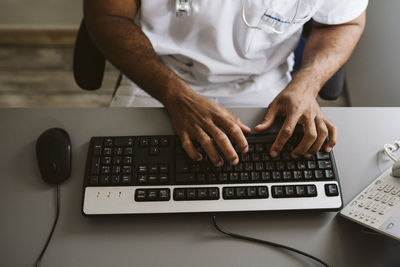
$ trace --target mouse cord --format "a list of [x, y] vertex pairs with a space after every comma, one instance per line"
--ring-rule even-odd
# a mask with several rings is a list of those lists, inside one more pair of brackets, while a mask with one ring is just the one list
[[56, 211], [56, 215], [51, 231], [43, 248], [38, 258], [35, 263], [35, 267], [41, 266], [40, 265], [40, 263], [45, 252], [49, 244], [53, 234], [58, 221], [60, 210], [60, 185], [57, 185], [56, 190], [56, 203], [57, 207]]
[[217, 224], [216, 220], [216, 216], [212, 216], [213, 226], [214, 224], [215, 229], [221, 233], [231, 237], [244, 240], [271, 246], [288, 250], [302, 255], [310, 258], [320, 263], [324, 266], [328, 267], [328, 264], [321, 260], [311, 255], [299, 250], [280, 244], [265, 240], [258, 239], [251, 237], [238, 234], [230, 232], [224, 230]]

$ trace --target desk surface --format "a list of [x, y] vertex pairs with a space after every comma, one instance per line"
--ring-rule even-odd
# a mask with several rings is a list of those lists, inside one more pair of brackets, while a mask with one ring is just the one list
[[[0, 168], [1, 172], [0, 187], [0, 257], [2, 266], [31, 266], [42, 248], [52, 225], [55, 212], [55, 189], [42, 182], [35, 158], [35, 140], [46, 128], [61, 127], [70, 132], [73, 148], [73, 164], [72, 177], [61, 186], [61, 210], [60, 219], [52, 240], [42, 262], [42, 267], [51, 266], [203, 266], [319, 266], [315, 262], [282, 250], [232, 239], [218, 234], [213, 228], [209, 215], [172, 215], [85, 217], [81, 215], [81, 203], [84, 166], [90, 137], [96, 135], [117, 135], [168, 134], [173, 132], [167, 115], [163, 109], [130, 109], [102, 108], [98, 109], [0, 109]], [[220, 215], [219, 220], [221, 225], [229, 230], [285, 244], [310, 253], [324, 260], [332, 266], [394, 266], [400, 262], [400, 242], [368, 231], [364, 228], [342, 218], [334, 212], [274, 212]], [[323, 111], [339, 127], [339, 141], [334, 150], [346, 204], [381, 172], [390, 165], [390, 161], [378, 160], [377, 154], [384, 144], [400, 138], [400, 108], [330, 108]], [[264, 109], [231, 109], [246, 123], [253, 127], [264, 114]]]

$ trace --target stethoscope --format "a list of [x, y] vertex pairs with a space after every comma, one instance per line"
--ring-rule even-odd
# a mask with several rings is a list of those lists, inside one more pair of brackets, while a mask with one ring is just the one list
[[[269, 25], [263, 25], [265, 24], [257, 25], [253, 25], [249, 24], [246, 18], [245, 13], [245, 7], [247, 0], [242, 0], [241, 15], [242, 19], [244, 23], [248, 28], [260, 30], [270, 33], [276, 33], [280, 34], [284, 33], [284, 31], [280, 31], [276, 29]], [[175, 7], [176, 17], [180, 17], [183, 15], [190, 16], [192, 12], [193, 8], [192, 7], [192, 0], [176, 0]], [[296, 5], [296, 9], [293, 17], [289, 23], [289, 27], [294, 24], [294, 21], [297, 15], [300, 3], [301, 0], [297, 0]]]

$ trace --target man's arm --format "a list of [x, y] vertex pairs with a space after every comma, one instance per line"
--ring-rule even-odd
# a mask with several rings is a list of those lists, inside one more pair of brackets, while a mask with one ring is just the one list
[[181, 139], [183, 147], [191, 159], [201, 160], [202, 156], [193, 146], [192, 139], [196, 139], [207, 153], [210, 159], [216, 166], [220, 166], [224, 163], [223, 159], [218, 153], [211, 140], [211, 136], [220, 148], [227, 160], [234, 165], [238, 163], [239, 159], [228, 137], [220, 128], [224, 129], [235, 141], [242, 152], [247, 152], [248, 145], [242, 131], [250, 132], [250, 129], [231, 113], [221, 106], [197, 94], [183, 81], [172, 72], [158, 57], [149, 40], [137, 25], [132, 22], [138, 10], [138, 1], [132, 0], [84, 0], [84, 13], [86, 25], [93, 40], [104, 56], [129, 78], [155, 98], [164, 104], [170, 115], [175, 128]]
[[330, 138], [325, 147], [325, 151], [329, 152], [336, 143], [337, 135], [337, 129], [333, 124], [324, 117], [316, 100], [316, 97], [323, 86], [329, 79], [349, 58], [357, 43], [365, 27], [365, 11], [362, 15], [350, 22], [339, 25], [323, 25], [316, 22], [313, 23], [313, 28], [305, 46], [302, 65], [289, 84], [274, 100], [268, 108], [265, 118], [255, 129], [258, 131], [264, 130], [271, 126], [277, 115], [282, 115], [286, 117], [285, 121], [271, 150], [271, 155], [274, 156], [280, 152], [287, 141], [292, 135], [297, 123], [302, 124], [304, 131], [304, 136], [300, 143], [292, 152], [292, 156], [295, 157], [302, 155], [309, 157], [320, 149], [329, 133]]

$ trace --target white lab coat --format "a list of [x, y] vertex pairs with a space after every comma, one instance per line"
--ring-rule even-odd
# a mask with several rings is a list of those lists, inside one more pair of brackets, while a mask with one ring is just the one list
[[[226, 106], [267, 106], [290, 81], [293, 64], [293, 52], [298, 43], [304, 23], [311, 19], [324, 24], [341, 24], [352, 20], [360, 15], [367, 7], [368, 0], [300, 0], [295, 18], [297, 0], [247, 0], [244, 11], [248, 23], [252, 25], [267, 25], [284, 33], [272, 33], [250, 28], [245, 25], [241, 16], [242, 0], [192, 0], [193, 11], [190, 16], [175, 17], [175, 0], [142, 0], [140, 11], [140, 26], [151, 42], [155, 50], [165, 64], [187, 83], [196, 92]], [[124, 78], [112, 102], [112, 106], [162, 106], [159, 102], [151, 97], [128, 79]], [[288, 23], [293, 19], [293, 24]]]

